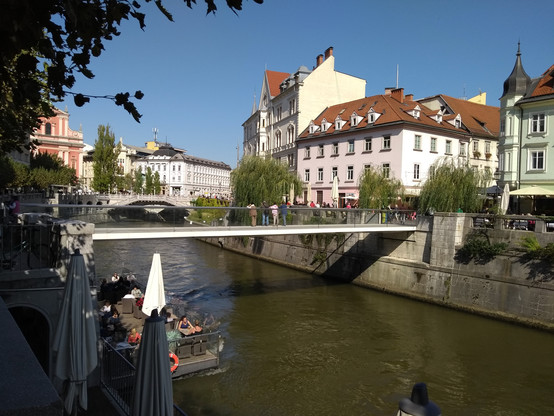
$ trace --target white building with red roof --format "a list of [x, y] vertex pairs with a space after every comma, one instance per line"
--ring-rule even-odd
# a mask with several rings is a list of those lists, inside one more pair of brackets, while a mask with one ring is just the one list
[[[469, 145], [472, 140], [481, 141], [482, 137], [493, 142], [495, 133], [498, 129], [498, 108], [475, 104], [476, 107], [445, 96], [437, 96], [424, 100], [429, 105], [413, 100], [412, 94], [404, 96], [403, 88], [386, 89], [385, 94], [363, 98], [330, 106], [313, 119], [297, 139], [298, 155], [298, 172], [306, 185], [304, 193], [304, 202], [308, 202], [308, 184], [311, 191], [312, 201], [320, 203], [331, 203], [331, 190], [334, 177], [339, 176], [339, 202], [347, 195], [357, 196], [359, 177], [368, 166], [381, 169], [387, 176], [400, 179], [409, 195], [418, 195], [422, 184], [427, 177], [430, 166], [440, 158], [468, 158]], [[490, 122], [489, 129], [469, 128], [476, 119]], [[459, 112], [453, 110], [459, 107]]]
[[332, 47], [316, 57], [316, 66], [311, 70], [304, 66], [300, 66], [296, 72], [290, 73], [266, 70], [264, 74], [259, 103], [254, 103], [250, 117], [243, 123], [244, 134], [243, 141], [243, 154], [262, 156], [269, 155], [282, 161], [292, 170], [296, 170], [296, 138], [321, 111], [331, 105], [364, 97], [366, 81], [362, 79], [336, 71]]

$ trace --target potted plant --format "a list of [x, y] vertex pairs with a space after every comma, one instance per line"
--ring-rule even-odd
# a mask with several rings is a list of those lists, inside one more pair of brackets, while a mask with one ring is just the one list
[[491, 160], [490, 159], [492, 156], [493, 155], [489, 152], [488, 151], [485, 155], [487, 160]]
[[479, 159], [481, 155], [482, 154], [478, 151], [474, 151], [473, 154], [474, 158]]

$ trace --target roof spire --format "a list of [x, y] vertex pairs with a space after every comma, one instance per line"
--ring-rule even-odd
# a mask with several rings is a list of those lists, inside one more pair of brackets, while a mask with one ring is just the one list
[[505, 80], [504, 85], [503, 93], [501, 98], [508, 94], [521, 95], [522, 97], [525, 93], [530, 82], [530, 77], [526, 73], [521, 62], [520, 41], [518, 41], [518, 47], [516, 55], [516, 61], [513, 69], [509, 77]]
[[257, 111], [256, 96], [254, 93], [253, 100], [253, 105], [251, 115], [255, 113]]

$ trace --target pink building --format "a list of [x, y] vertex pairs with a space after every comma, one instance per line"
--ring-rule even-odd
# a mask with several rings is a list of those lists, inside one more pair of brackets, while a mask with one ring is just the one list
[[[377, 95], [327, 107], [297, 138], [298, 173], [304, 182], [304, 202], [332, 203], [331, 192], [334, 176], [339, 178], [339, 206], [343, 205], [344, 197], [358, 198], [358, 181], [365, 168], [371, 166], [380, 169], [388, 176], [400, 179], [405, 187], [407, 195], [418, 195], [431, 165], [439, 158], [471, 158], [468, 146], [475, 134], [465, 125], [490, 116], [491, 111], [498, 115], [498, 108], [481, 105], [471, 107], [471, 111], [463, 114], [451, 112], [450, 107], [444, 106], [432, 109], [413, 99], [412, 95], [404, 95], [403, 88], [387, 89], [384, 95]], [[497, 136], [489, 138], [497, 141]]]
[[77, 131], [72, 130], [69, 126], [69, 113], [58, 109], [54, 107], [55, 115], [47, 119], [43, 119], [41, 126], [31, 135], [31, 140], [37, 140], [39, 143], [37, 151], [43, 153], [47, 153], [56, 155], [63, 160], [64, 164], [75, 169], [78, 178], [80, 175], [83, 158], [82, 150], [84, 146], [83, 139], [83, 134], [81, 130]]

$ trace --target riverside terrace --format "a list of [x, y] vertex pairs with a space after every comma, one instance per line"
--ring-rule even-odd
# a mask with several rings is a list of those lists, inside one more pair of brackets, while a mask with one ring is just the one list
[[23, 204], [22, 211], [26, 213], [24, 223], [47, 222], [49, 217], [82, 221], [95, 224], [94, 240], [138, 239], [147, 238], [175, 238], [190, 237], [194, 238], [299, 234], [355, 233], [412, 231], [416, 231], [416, 216], [415, 211], [320, 208], [288, 207], [285, 226], [279, 209], [278, 225], [273, 225], [273, 216], [269, 212], [269, 226], [262, 226], [263, 211], [258, 207], [256, 227], [250, 226], [249, 208], [235, 207], [186, 207], [119, 205], [61, 205]]

